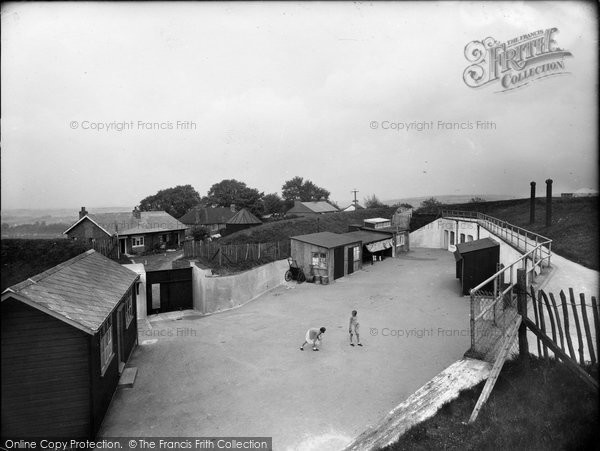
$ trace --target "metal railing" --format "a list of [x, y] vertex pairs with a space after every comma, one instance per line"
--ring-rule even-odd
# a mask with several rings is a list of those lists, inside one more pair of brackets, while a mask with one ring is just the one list
[[484, 358], [494, 351], [499, 339], [517, 314], [515, 287], [517, 283], [517, 276], [516, 269], [525, 268], [528, 285], [535, 277], [536, 268], [541, 272], [544, 265], [550, 267], [551, 259], [551, 239], [511, 224], [507, 222], [481, 213], [475, 212], [452, 210], [442, 210], [441, 215], [446, 218], [474, 221], [495, 235], [503, 239], [521, 251], [523, 255], [507, 266], [501, 265], [497, 272], [470, 290], [470, 304], [471, 353]]
[[494, 217], [478, 212], [454, 210], [441, 210], [441, 216], [447, 218], [454, 218], [475, 221], [488, 230], [526, 253], [531, 250], [537, 250], [533, 257], [536, 262], [540, 261], [548, 266], [551, 266], [551, 250], [552, 240], [544, 236], [530, 231]]

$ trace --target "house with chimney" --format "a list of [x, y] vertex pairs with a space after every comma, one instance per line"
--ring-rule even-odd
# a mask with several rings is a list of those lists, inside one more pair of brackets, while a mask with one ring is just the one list
[[229, 208], [225, 207], [209, 207], [201, 205], [192, 208], [186, 212], [183, 216], [179, 218], [179, 221], [186, 225], [190, 229], [195, 226], [202, 226], [208, 229], [212, 237], [213, 235], [219, 234], [221, 230], [225, 229], [229, 220], [233, 218], [237, 213], [235, 205], [231, 204]]
[[292, 215], [304, 217], [311, 217], [320, 215], [328, 213], [338, 212], [340, 210], [326, 201], [313, 201], [305, 202], [294, 200], [294, 205], [291, 209], [286, 212], [287, 217], [288, 216]]
[[187, 226], [164, 211], [140, 211], [136, 206], [132, 212], [92, 214], [83, 207], [79, 213], [79, 219], [63, 233], [71, 240], [84, 240], [90, 242], [111, 238], [117, 240], [120, 253], [128, 255], [144, 253], [154, 249], [178, 248], [184, 243]]

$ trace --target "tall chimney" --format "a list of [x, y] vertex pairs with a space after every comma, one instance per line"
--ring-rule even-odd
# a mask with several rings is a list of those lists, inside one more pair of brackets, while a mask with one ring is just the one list
[[530, 204], [530, 224], [534, 224], [535, 222], [535, 209], [536, 187], [536, 182], [532, 181], [533, 182], [530, 182], [531, 187]]
[[546, 225], [547, 227], [551, 226], [552, 220], [552, 183], [553, 183], [552, 179], [547, 179], [546, 182]]
[[79, 212], [79, 219], [81, 219], [87, 215], [88, 213], [85, 208], [86, 207], [81, 207], [81, 210]]
[[132, 212], [133, 217], [137, 219], [141, 219], [141, 213], [137, 206], [136, 206]]

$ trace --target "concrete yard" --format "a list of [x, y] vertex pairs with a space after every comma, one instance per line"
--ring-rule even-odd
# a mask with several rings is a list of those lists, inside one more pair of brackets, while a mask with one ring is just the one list
[[[116, 392], [99, 436], [272, 436], [275, 450], [339, 450], [445, 368], [462, 357], [469, 346], [469, 298], [460, 296], [453, 254], [445, 250], [416, 249], [399, 258], [384, 260], [326, 286], [310, 284], [286, 284], [237, 309], [205, 317], [187, 314], [181, 319], [151, 321], [152, 328], [140, 331], [140, 345], [128, 365], [139, 369], [134, 387]], [[308, 345], [302, 353], [299, 348], [308, 327], [328, 327], [320, 352], [313, 352]], [[348, 320], [352, 309], [358, 310], [363, 347], [349, 347]]]

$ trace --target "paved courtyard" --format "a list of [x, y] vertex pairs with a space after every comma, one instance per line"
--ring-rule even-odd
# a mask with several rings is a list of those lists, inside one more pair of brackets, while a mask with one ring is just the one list
[[[140, 332], [140, 344], [129, 364], [139, 369], [134, 388], [117, 390], [99, 436], [272, 436], [275, 450], [339, 450], [370, 425], [375, 423], [427, 381], [461, 357], [469, 346], [469, 298], [459, 296], [453, 255], [445, 250], [415, 249], [403, 257], [384, 260], [326, 286], [309, 284], [281, 286], [238, 309], [205, 317], [187, 315], [181, 320], [152, 321], [152, 328]], [[327, 327], [321, 351], [299, 350], [307, 327]], [[364, 347], [349, 347], [348, 320], [352, 309], [358, 310]]]

